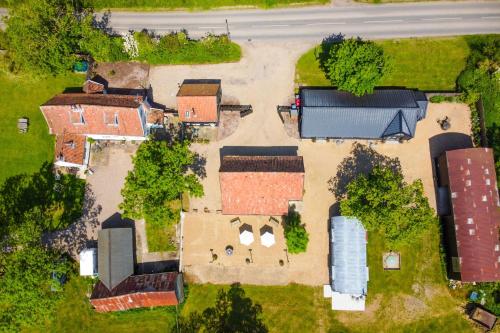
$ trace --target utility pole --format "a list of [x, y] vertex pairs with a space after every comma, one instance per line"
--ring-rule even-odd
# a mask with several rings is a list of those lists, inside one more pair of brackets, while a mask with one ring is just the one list
[[227, 35], [230, 40], [230, 34], [228, 25], [228, 21], [229, 20], [225, 19], [226, 27]]

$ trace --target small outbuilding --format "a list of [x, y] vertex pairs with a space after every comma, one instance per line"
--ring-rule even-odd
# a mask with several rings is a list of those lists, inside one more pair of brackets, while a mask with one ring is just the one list
[[191, 125], [216, 125], [219, 121], [220, 108], [222, 93], [220, 80], [208, 80], [184, 80], [177, 94], [177, 106], [179, 118], [183, 123]]
[[80, 252], [79, 256], [80, 268], [80, 276], [97, 276], [98, 272], [97, 257], [97, 248], [91, 248], [89, 249], [84, 249]]

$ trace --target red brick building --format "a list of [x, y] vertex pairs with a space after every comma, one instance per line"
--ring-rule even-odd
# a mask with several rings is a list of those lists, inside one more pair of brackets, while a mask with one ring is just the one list
[[177, 94], [177, 107], [180, 120], [184, 123], [195, 125], [210, 125], [217, 124], [219, 120], [220, 106], [222, 93], [221, 90], [221, 85], [219, 80], [184, 80]]
[[167, 306], [176, 305], [183, 302], [184, 297], [183, 290], [183, 278], [181, 273], [173, 272], [139, 275], [134, 275], [127, 278], [110, 291], [102, 282], [98, 282], [94, 289], [90, 298], [90, 302], [98, 312], [120, 311], [144, 307]]
[[448, 211], [442, 217], [444, 224], [444, 228], [448, 261], [448, 270], [450, 278], [460, 280], [464, 282], [477, 282], [500, 281], [500, 243], [499, 238], [500, 216], [500, 207], [493, 153], [492, 149], [482, 148], [471, 148], [448, 151], [438, 158], [439, 186], [448, 189]]
[[219, 171], [222, 202], [222, 213], [230, 215], [264, 215], [277, 216], [287, 214], [290, 201], [302, 201], [304, 185], [304, 165], [302, 156], [224, 156]]

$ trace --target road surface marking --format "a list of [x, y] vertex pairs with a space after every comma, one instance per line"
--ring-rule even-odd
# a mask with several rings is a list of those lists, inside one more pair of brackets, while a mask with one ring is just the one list
[[449, 18], [424, 18], [420, 20], [427, 21], [433, 21], [450, 20], [462, 20], [462, 18], [460, 17], [453, 17]]
[[305, 24], [308, 26], [313, 26], [330, 25], [339, 25], [348, 24], [345, 22], [326, 22], [324, 23], [315, 23]]
[[365, 21], [362, 23], [388, 23], [403, 22], [403, 20], [373, 20], [369, 21]]
[[252, 27], [287, 27], [290, 25], [286, 24], [270, 24], [266, 25], [252, 25]]
[[486, 17], [481, 17], [481, 19], [500, 19], [500, 16], [484, 16]]

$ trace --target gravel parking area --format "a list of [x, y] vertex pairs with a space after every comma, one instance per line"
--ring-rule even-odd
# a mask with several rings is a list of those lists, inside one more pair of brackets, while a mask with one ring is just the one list
[[[222, 79], [223, 95], [244, 104], [253, 104], [254, 113], [240, 120], [237, 131], [225, 139], [207, 144], [194, 144], [193, 149], [206, 159], [206, 177], [202, 180], [205, 190], [205, 197], [191, 199], [190, 207], [198, 211], [186, 213], [184, 229], [183, 264], [188, 278], [200, 282], [227, 283], [235, 281], [254, 284], [285, 284], [293, 282], [311, 285], [322, 285], [328, 283], [329, 277], [328, 261], [329, 251], [329, 218], [335, 213], [336, 197], [328, 190], [328, 180], [336, 174], [338, 165], [352, 152], [353, 140], [342, 143], [302, 141], [288, 136], [276, 110], [276, 105], [285, 105], [293, 101], [294, 85], [294, 65], [299, 55], [311, 46], [292, 43], [274, 44], [249, 42], [243, 44], [244, 57], [240, 63], [198, 66], [164, 66], [152, 68], [150, 76], [155, 101], [173, 107], [178, 83], [187, 78], [195, 79], [210, 78]], [[216, 213], [221, 209], [218, 171], [220, 164], [220, 150], [227, 146], [262, 147], [296, 147], [299, 155], [303, 155], [306, 172], [302, 217], [310, 236], [308, 252], [298, 255], [289, 255], [289, 262], [282, 267], [278, 265], [278, 260], [283, 259], [285, 246], [284, 239], [277, 238], [277, 244], [267, 250], [256, 241], [251, 248], [255, 254], [255, 261], [251, 264], [244, 263], [249, 247], [239, 246], [238, 233], [229, 224], [230, 217]], [[442, 149], [453, 140], [453, 134], [465, 136], [470, 133], [469, 109], [464, 104], [429, 104], [427, 119], [418, 123], [416, 137], [403, 144], [379, 143], [373, 146], [374, 151], [386, 156], [399, 159], [407, 181], [422, 179], [425, 191], [432, 207], [436, 207], [431, 152]], [[268, 217], [241, 217], [253, 225], [255, 233]], [[446, 116], [451, 119], [452, 127], [448, 132], [442, 132], [436, 120]], [[225, 245], [235, 245], [235, 255], [229, 258], [222, 254]], [[432, 137], [444, 134], [439, 147], [431, 147]], [[211, 263], [211, 249], [218, 254], [218, 260]], [[276, 236], [283, 237], [280, 226], [275, 231]], [[204, 213], [205, 207], [210, 213]]]

